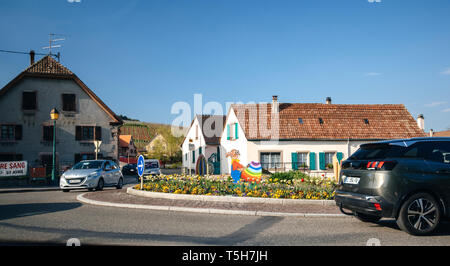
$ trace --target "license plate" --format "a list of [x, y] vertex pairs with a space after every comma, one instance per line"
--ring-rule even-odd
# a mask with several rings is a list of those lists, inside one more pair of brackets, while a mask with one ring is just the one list
[[80, 182], [80, 179], [71, 179], [73, 180], [69, 180], [70, 185], [71, 184], [75, 184]]
[[351, 184], [359, 184], [360, 178], [354, 177], [346, 177], [344, 181], [344, 183]]

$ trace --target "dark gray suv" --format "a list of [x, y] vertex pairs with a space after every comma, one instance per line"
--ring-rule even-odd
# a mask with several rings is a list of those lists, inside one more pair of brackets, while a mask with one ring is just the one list
[[365, 222], [376, 222], [384, 217], [395, 218], [399, 227], [403, 230], [414, 235], [425, 235], [434, 231], [443, 217], [449, 217], [450, 209], [450, 138], [415, 138], [411, 139], [394, 140], [365, 144], [351, 156], [343, 162], [335, 198], [336, 203], [343, 213], [353, 215]]

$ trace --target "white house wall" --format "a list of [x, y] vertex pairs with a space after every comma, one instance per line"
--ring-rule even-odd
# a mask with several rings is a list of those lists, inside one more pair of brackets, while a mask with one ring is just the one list
[[[192, 162], [192, 151], [189, 150], [189, 144], [190, 144], [189, 140], [192, 139], [191, 145], [192, 144], [194, 144], [195, 148], [195, 161], [196, 163], [199, 153], [199, 148], [202, 147], [202, 152], [205, 156], [209, 155], [204, 153], [207, 152], [205, 146], [206, 148], [205, 140], [202, 134], [202, 131], [199, 124], [197, 117], [196, 116], [192, 124], [186, 135], [186, 137], [182, 145], [182, 163], [184, 168], [193, 169], [195, 169], [195, 163]], [[198, 137], [196, 140], [196, 129], [198, 126]], [[188, 154], [187, 159], [186, 161], [186, 154]]]
[[[247, 145], [247, 140], [244, 132], [239, 123], [235, 112], [233, 108], [231, 108], [228, 115], [226, 119], [226, 123], [223, 130], [220, 145], [221, 143], [221, 173], [226, 174], [230, 173], [231, 162], [231, 158], [226, 158], [226, 153], [234, 149], [238, 150], [240, 153], [240, 163], [243, 165], [247, 165], [250, 161], [248, 160]], [[238, 139], [234, 140], [227, 140], [227, 125], [235, 124], [233, 123], [238, 123]]]
[[308, 153], [307, 160], [308, 166], [310, 165], [309, 156], [310, 151], [316, 153], [316, 169], [319, 169], [319, 161], [318, 154], [324, 152], [342, 152], [345, 160], [349, 155], [349, 149], [351, 154], [357, 150], [361, 144], [369, 142], [367, 141], [334, 141], [330, 140], [328, 141], [281, 141], [270, 144], [266, 142], [256, 141], [248, 141], [247, 146], [247, 162], [253, 161], [260, 162], [260, 154], [263, 152], [280, 152], [282, 162], [284, 162], [287, 170], [292, 169], [292, 153], [304, 152]]

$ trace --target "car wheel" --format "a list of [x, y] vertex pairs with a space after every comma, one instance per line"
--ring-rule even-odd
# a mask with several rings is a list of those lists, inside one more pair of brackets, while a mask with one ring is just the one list
[[355, 212], [354, 215], [357, 219], [363, 222], [374, 223], [378, 222], [382, 217], [378, 216], [376, 216], [368, 214], [361, 213], [359, 212]]
[[121, 178], [120, 177], [118, 183], [116, 187], [118, 189], [122, 189], [123, 185], [123, 179]]
[[104, 184], [104, 182], [102, 178], [100, 178], [98, 182], [98, 184], [96, 188], [97, 191], [99, 191], [103, 190]]
[[425, 235], [429, 234], [434, 231], [437, 227], [439, 223], [441, 216], [441, 211], [438, 203], [433, 196], [427, 193], [419, 193], [413, 195], [404, 202], [400, 210], [399, 215], [397, 219], [397, 223], [400, 228], [404, 231], [410, 234], [415, 235]]
[[69, 192], [69, 190], [65, 189], [61, 190], [66, 193], [67, 192]]
[[95, 189], [91, 188], [88, 188], [88, 191], [93, 191]]

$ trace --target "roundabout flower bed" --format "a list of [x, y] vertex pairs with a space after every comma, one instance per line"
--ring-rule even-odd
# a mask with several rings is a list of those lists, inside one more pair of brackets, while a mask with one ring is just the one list
[[[312, 178], [304, 175], [301, 179], [283, 180], [277, 180], [269, 178], [263, 178], [260, 184], [246, 182], [235, 184], [232, 181], [231, 177], [209, 178], [198, 176], [176, 175], [162, 175], [158, 176], [148, 177], [144, 180], [143, 189], [145, 191], [181, 194], [199, 195], [222, 196], [252, 197], [271, 198], [296, 199], [333, 200], [336, 183], [330, 179]], [[138, 190], [140, 189], [140, 184], [133, 187]]]

